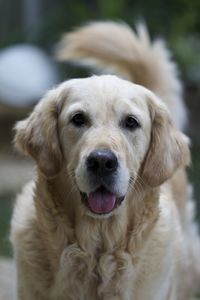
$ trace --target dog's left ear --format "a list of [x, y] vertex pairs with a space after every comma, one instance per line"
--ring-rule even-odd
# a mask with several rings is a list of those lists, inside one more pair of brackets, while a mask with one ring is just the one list
[[52, 90], [42, 99], [28, 118], [24, 120], [17, 123], [15, 127], [16, 132], [15, 139], [15, 144], [19, 150], [28, 155], [32, 157], [36, 162], [41, 172], [47, 177], [53, 177], [61, 170], [62, 162], [63, 158], [59, 140], [57, 118], [58, 120], [58, 109], [56, 100], [56, 90]]
[[145, 182], [151, 187], [155, 187], [160, 185], [172, 176], [175, 171], [181, 166], [187, 166], [190, 162], [189, 139], [185, 135], [175, 128], [173, 124], [168, 111], [166, 107], [156, 96], [152, 94], [148, 99], [149, 108], [152, 121], [152, 128], [150, 145], [143, 165], [142, 172], [142, 176]]

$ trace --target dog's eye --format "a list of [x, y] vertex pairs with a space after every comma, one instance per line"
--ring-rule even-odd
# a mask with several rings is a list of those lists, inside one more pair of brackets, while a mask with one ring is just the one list
[[134, 130], [141, 127], [140, 123], [139, 123], [135, 117], [131, 116], [127, 116], [124, 120], [123, 123], [123, 127], [129, 130]]
[[71, 123], [77, 127], [81, 127], [85, 125], [87, 121], [87, 120], [84, 114], [82, 113], [76, 113], [73, 117], [72, 116]]

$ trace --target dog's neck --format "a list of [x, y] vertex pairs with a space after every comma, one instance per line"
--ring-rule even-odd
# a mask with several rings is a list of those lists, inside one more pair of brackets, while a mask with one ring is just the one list
[[85, 214], [85, 209], [81, 202], [79, 193], [76, 189], [62, 173], [55, 178], [51, 179], [47, 179], [39, 173], [36, 185], [35, 194], [35, 203], [38, 221], [45, 235], [50, 247], [53, 247], [54, 252], [61, 251], [68, 245], [76, 242], [81, 249], [89, 253], [104, 252], [102, 251], [111, 252], [121, 249], [133, 252], [137, 251], [147, 237], [158, 217], [159, 211], [158, 207], [159, 189], [149, 189], [146, 187], [139, 192], [130, 192], [125, 201], [115, 214], [106, 218], [95, 218]]

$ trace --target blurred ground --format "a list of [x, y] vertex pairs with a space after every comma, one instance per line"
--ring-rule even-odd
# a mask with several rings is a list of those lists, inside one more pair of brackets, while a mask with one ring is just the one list
[[29, 181], [32, 177], [33, 179], [34, 170], [33, 166], [31, 162], [20, 157], [16, 155], [10, 155], [0, 154], [0, 164], [1, 168], [0, 177], [0, 193], [3, 194], [19, 191], [24, 182]]
[[8, 300], [15, 299], [14, 295], [15, 287], [15, 282], [14, 277], [15, 279], [15, 269], [13, 261], [12, 261], [8, 259], [1, 259], [0, 262], [0, 270], [1, 268], [0, 277], [0, 300]]
[[9, 240], [9, 226], [14, 200], [18, 192], [20, 192], [22, 186], [32, 178], [34, 174], [34, 168], [31, 162], [20, 157], [16, 155], [12, 155], [0, 154], [0, 256], [4, 255], [9, 257], [11, 254], [11, 250]]
[[14, 149], [12, 141], [13, 139], [13, 131], [12, 129], [16, 121], [22, 119], [27, 115], [31, 108], [17, 108], [19, 109], [4, 106], [0, 104], [0, 256], [5, 256], [9, 257], [11, 254], [11, 249], [9, 241], [9, 226], [12, 209], [14, 201], [16, 194], [20, 191], [23, 184], [29, 181], [33, 176], [34, 170], [33, 165], [31, 161], [18, 154]]

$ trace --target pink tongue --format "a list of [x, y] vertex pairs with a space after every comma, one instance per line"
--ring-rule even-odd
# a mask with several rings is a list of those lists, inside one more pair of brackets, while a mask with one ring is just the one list
[[88, 201], [90, 209], [95, 213], [107, 213], [111, 211], [112, 211], [115, 206], [116, 200], [116, 196], [113, 194], [107, 191], [104, 191], [98, 190], [94, 192], [91, 192], [88, 197]]

